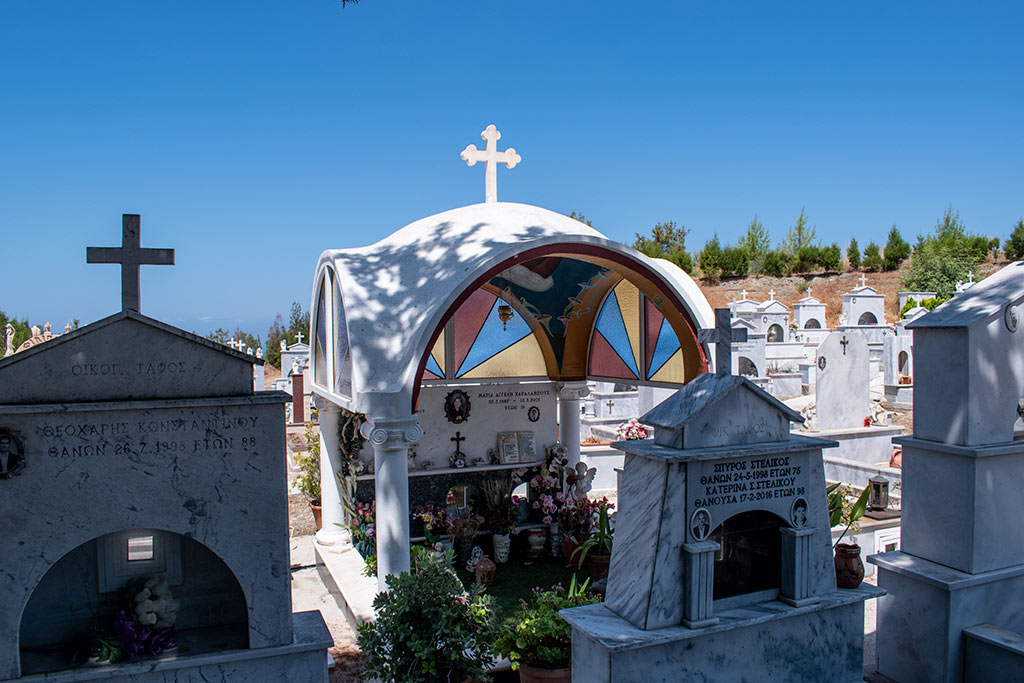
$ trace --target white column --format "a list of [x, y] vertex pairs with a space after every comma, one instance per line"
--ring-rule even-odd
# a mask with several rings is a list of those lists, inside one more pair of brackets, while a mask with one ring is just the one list
[[581, 400], [589, 394], [589, 388], [584, 381], [562, 382], [559, 387], [559, 440], [566, 450], [569, 468], [573, 468], [580, 460], [580, 432]]
[[374, 418], [372, 422], [364, 423], [362, 430], [374, 447], [375, 469], [376, 529], [378, 572], [378, 591], [386, 590], [385, 576], [398, 574], [410, 568], [409, 525], [408, 448], [422, 437], [423, 432], [416, 417], [402, 419]]
[[339, 486], [335, 473], [340, 470], [342, 459], [338, 437], [339, 429], [340, 407], [319, 396], [315, 396], [314, 401], [319, 412], [321, 484], [322, 527], [316, 534], [316, 543], [325, 546], [336, 546], [339, 551], [348, 548], [350, 541], [347, 529], [343, 526], [344, 517]]

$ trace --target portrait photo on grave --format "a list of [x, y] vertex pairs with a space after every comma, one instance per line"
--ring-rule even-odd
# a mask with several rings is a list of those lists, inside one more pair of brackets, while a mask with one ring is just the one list
[[19, 475], [25, 468], [26, 464], [24, 454], [24, 449], [20, 441], [11, 430], [0, 428], [0, 479], [6, 479]]
[[453, 390], [446, 395], [445, 402], [445, 414], [449, 422], [460, 424], [468, 420], [471, 406], [469, 396], [465, 391], [459, 390]]
[[539, 407], [535, 406], [531, 406], [528, 410], [527, 414], [528, 418], [531, 422], [537, 422], [540, 418], [540, 411]]

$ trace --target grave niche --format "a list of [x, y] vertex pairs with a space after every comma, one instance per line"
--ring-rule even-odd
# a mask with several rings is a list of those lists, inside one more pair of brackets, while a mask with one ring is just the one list
[[248, 625], [246, 599], [237, 580], [225, 563], [212, 551], [193, 539], [168, 531], [147, 529], [110, 533], [82, 544], [58, 560], [41, 579], [27, 602], [20, 624], [20, 651], [22, 675], [59, 671], [68, 668], [77, 640], [91, 629], [106, 630], [114, 621], [122, 605], [120, 591], [123, 585], [133, 579], [142, 581], [155, 574], [167, 580], [175, 600], [194, 607], [181, 612], [175, 624], [180, 654], [193, 654], [248, 647]]
[[781, 536], [780, 529], [789, 525], [770, 511], [754, 510], [735, 515], [726, 520], [710, 534], [709, 540], [718, 544], [713, 567], [713, 599], [718, 609], [724, 607], [722, 600], [745, 597], [756, 594], [759, 599], [777, 596], [781, 585]]

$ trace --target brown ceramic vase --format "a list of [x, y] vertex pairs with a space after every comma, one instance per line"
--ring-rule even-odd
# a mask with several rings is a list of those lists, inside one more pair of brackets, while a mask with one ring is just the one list
[[839, 543], [836, 547], [834, 561], [837, 587], [847, 589], [857, 588], [862, 582], [864, 575], [864, 566], [860, 556], [861, 550], [859, 545]]

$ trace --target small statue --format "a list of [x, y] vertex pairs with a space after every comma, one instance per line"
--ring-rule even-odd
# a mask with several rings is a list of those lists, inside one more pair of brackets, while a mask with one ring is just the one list
[[409, 471], [414, 471], [416, 468], [416, 450], [413, 448], [409, 448], [407, 453], [408, 463], [408, 467]]
[[801, 431], [805, 431], [814, 432], [818, 431], [816, 420], [816, 413], [814, 404], [809, 403], [801, 410], [801, 414], [804, 418], [804, 422], [801, 427]]
[[450, 465], [453, 468], [464, 468], [466, 464], [465, 455], [459, 451], [452, 454], [449, 459]]
[[6, 347], [4, 357], [12, 356], [14, 352], [14, 343], [15, 329], [11, 323], [6, 323]]
[[501, 461], [496, 448], [491, 448], [487, 451], [490, 463], [490, 464], [495, 465], [500, 465]]
[[596, 468], [588, 468], [585, 463], [580, 462], [575, 465], [575, 480], [570, 488], [570, 492], [573, 499], [578, 500], [587, 500], [587, 493], [591, 490], [596, 472]]
[[477, 565], [484, 556], [481, 546], [474, 546], [469, 557], [466, 562], [466, 568], [470, 573], [474, 572]]

